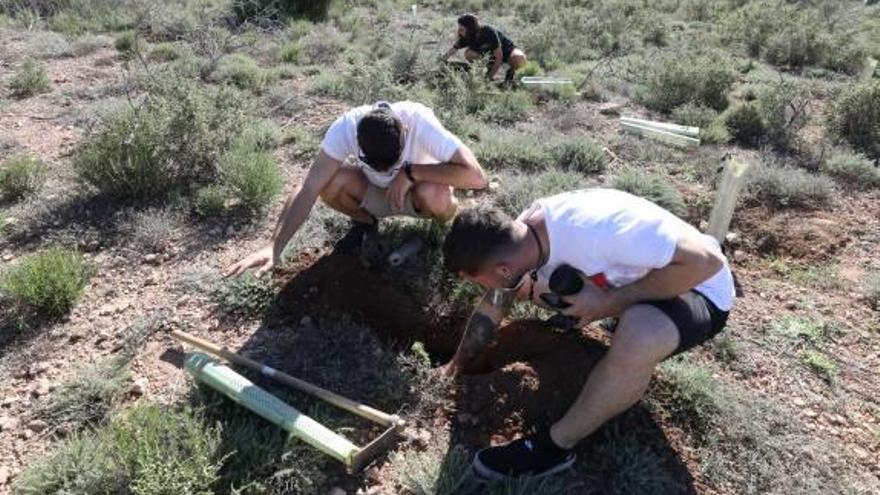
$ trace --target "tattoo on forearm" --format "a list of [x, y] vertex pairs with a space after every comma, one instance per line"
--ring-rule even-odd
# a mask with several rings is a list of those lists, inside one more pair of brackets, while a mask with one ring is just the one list
[[458, 353], [461, 359], [468, 361], [474, 357], [488, 345], [492, 341], [497, 325], [491, 318], [481, 313], [475, 313], [471, 317], [459, 347]]

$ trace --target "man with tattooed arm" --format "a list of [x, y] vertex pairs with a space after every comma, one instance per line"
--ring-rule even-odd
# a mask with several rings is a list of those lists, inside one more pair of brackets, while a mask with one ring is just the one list
[[[446, 268], [489, 290], [471, 317], [456, 354], [443, 370], [449, 376], [457, 373], [486, 348], [516, 297], [539, 303], [553, 302], [581, 326], [610, 316], [618, 319], [610, 347], [589, 375], [578, 398], [563, 416], [549, 428], [504, 445], [483, 449], [474, 459], [474, 469], [483, 477], [499, 480], [519, 476], [543, 477], [567, 469], [576, 460], [572, 448], [604, 423], [634, 405], [647, 389], [654, 368], [665, 358], [706, 342], [723, 329], [735, 298], [733, 277], [717, 241], [655, 204], [621, 191], [606, 189], [587, 189], [539, 199], [514, 220], [498, 209], [481, 207], [460, 212], [445, 240], [443, 249]], [[550, 292], [555, 271], [561, 267], [574, 273], [581, 290], [566, 297]]]

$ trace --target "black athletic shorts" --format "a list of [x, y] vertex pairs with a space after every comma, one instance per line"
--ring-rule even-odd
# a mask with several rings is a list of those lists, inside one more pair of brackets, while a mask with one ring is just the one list
[[707, 298], [698, 292], [691, 291], [678, 297], [666, 300], [640, 303], [656, 307], [669, 317], [675, 324], [679, 331], [680, 341], [678, 346], [673, 355], [678, 354], [709, 340], [719, 333], [726, 325], [729, 313], [718, 308]]

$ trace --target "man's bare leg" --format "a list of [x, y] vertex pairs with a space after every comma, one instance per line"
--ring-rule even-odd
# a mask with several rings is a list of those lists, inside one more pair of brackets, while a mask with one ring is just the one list
[[469, 62], [473, 62], [478, 60], [483, 57], [482, 56], [479, 52], [476, 51], [469, 48], [464, 52], [465, 59]]
[[551, 427], [550, 436], [557, 445], [568, 450], [578, 442], [591, 434], [606, 422], [636, 404], [648, 387], [652, 374], [658, 363], [671, 354], [678, 347], [679, 337], [675, 324], [659, 309], [646, 305], [638, 305], [628, 308], [622, 315], [609, 350], [592, 371], [578, 398], [563, 417]]
[[458, 203], [453, 193], [453, 188], [449, 186], [441, 184], [426, 182], [416, 183], [411, 193], [414, 207], [425, 214], [429, 215], [437, 221], [443, 223], [447, 222], [453, 218], [457, 211]]
[[368, 224], [373, 223], [373, 217], [360, 206], [368, 185], [366, 177], [361, 171], [353, 167], [342, 167], [334, 176], [330, 182], [320, 194], [321, 199], [330, 207], [350, 217], [357, 222]]

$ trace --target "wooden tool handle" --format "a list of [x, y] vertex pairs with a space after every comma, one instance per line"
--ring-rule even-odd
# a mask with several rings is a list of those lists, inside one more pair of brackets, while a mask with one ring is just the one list
[[395, 426], [401, 424], [402, 420], [396, 415], [391, 415], [349, 399], [327, 390], [245, 357], [203, 339], [179, 330], [175, 330], [170, 333], [174, 338], [233, 363], [250, 368], [264, 375], [302, 392], [310, 394], [338, 407], [377, 423], [388, 426]]

